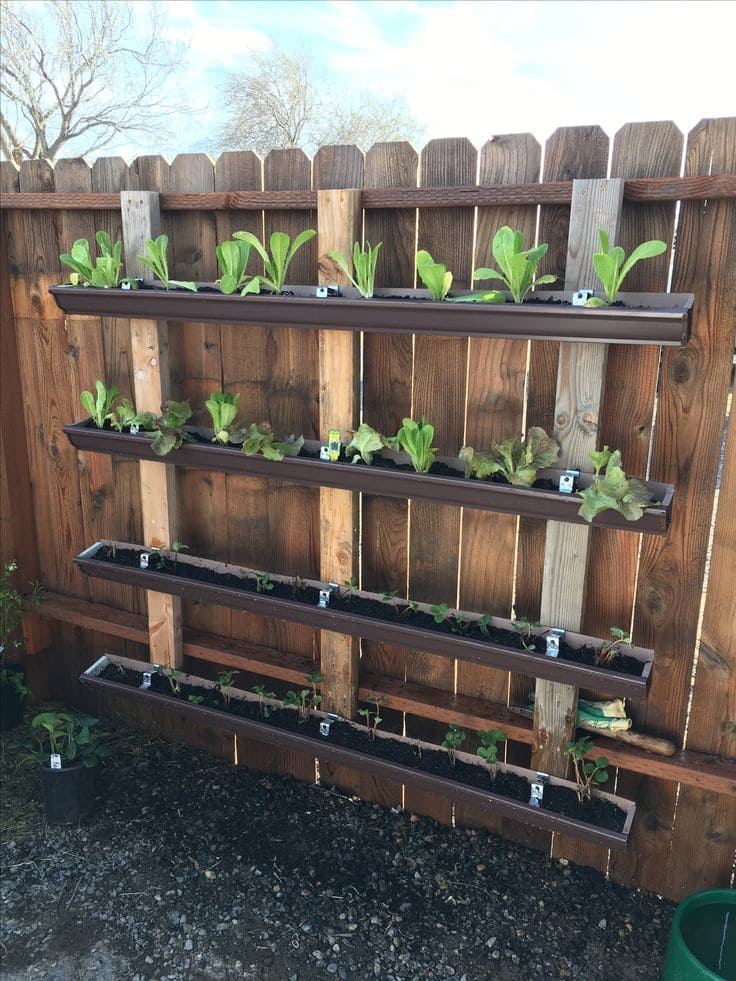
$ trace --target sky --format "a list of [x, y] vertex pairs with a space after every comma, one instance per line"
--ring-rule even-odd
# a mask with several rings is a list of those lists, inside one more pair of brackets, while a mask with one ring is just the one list
[[[223, 121], [222, 87], [228, 72], [248, 69], [248, 51], [266, 51], [273, 45], [317, 55], [325, 73], [341, 88], [347, 84], [385, 96], [402, 95], [425, 129], [425, 139], [466, 135], [478, 147], [495, 134], [531, 132], [542, 144], [557, 126], [600, 124], [611, 136], [626, 122], [671, 119], [686, 133], [703, 117], [732, 115], [736, 109], [733, 40], [736, 35], [736, 3], [725, 0], [710, 2], [578, 0], [574, 1], [410, 0], [401, 3], [378, 0], [269, 0], [167, 0], [170, 37], [190, 43], [185, 87], [191, 107]], [[174, 146], [157, 148], [166, 154], [204, 148], [207, 138], [200, 122], [181, 121]]]

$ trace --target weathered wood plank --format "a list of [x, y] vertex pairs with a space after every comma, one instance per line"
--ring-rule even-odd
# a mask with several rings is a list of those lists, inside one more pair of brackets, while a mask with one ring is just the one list
[[[672, 286], [673, 290], [687, 289], [695, 294], [691, 340], [687, 346], [664, 354], [659, 405], [650, 472], [655, 480], [664, 476], [678, 487], [668, 537], [658, 542], [648, 539], [643, 544], [635, 616], [639, 642], [656, 648], [657, 664], [648, 701], [632, 707], [632, 717], [640, 730], [677, 739], [682, 732], [686, 713], [710, 523], [710, 508], [720, 455], [723, 414], [730, 374], [736, 324], [736, 285], [729, 269], [736, 244], [736, 216], [733, 202], [709, 202], [707, 208], [689, 202], [681, 206]], [[618, 782], [623, 795], [635, 794], [645, 819], [636, 821], [632, 851], [612, 859], [611, 874], [616, 880], [677, 894], [677, 870], [669, 860], [669, 839], [657, 829], [672, 827], [676, 798], [674, 787], [624, 774]], [[736, 119], [701, 121], [689, 135], [685, 161], [685, 174], [736, 173]]]
[[[130, 323], [132, 358], [135, 384], [134, 403], [138, 411], [159, 412], [161, 404], [169, 395], [168, 329], [166, 323], [133, 319]], [[170, 547], [179, 537], [175, 467], [142, 460], [139, 464], [143, 541], [148, 545]], [[177, 667], [182, 663], [182, 629], [181, 600], [173, 596], [149, 591], [147, 597], [151, 656], [154, 663]], [[139, 275], [141, 266], [137, 256], [143, 252], [140, 244], [157, 235], [159, 223], [158, 195], [153, 191], [121, 192], [123, 233], [126, 255], [126, 273], [131, 276]]]
[[[463, 338], [443, 339], [416, 336], [414, 344], [412, 415], [416, 419], [426, 416], [435, 428], [435, 444], [442, 453], [456, 452], [463, 441], [468, 342]], [[409, 595], [412, 599], [452, 605], [458, 588], [460, 532], [460, 509], [412, 501], [410, 506], [409, 575]], [[419, 215], [417, 248], [429, 250], [436, 262], [444, 263], [453, 274], [456, 288], [470, 286], [474, 216], [472, 209], [459, 209], [450, 213], [443, 210], [421, 209]], [[477, 150], [465, 139], [432, 140], [421, 153], [420, 178], [422, 186], [466, 186], [474, 183], [477, 167]], [[407, 679], [452, 691], [455, 685], [455, 667], [452, 661], [423, 653], [410, 652], [407, 658]], [[426, 799], [407, 790], [407, 807], [415, 806], [442, 821], [449, 821], [449, 805]], [[408, 734], [438, 739], [442, 734], [439, 729], [407, 719]]]

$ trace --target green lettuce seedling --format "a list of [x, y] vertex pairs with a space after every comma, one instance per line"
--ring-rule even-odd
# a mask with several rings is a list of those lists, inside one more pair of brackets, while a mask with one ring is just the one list
[[235, 422], [240, 398], [240, 394], [225, 392], [213, 392], [205, 403], [212, 420], [214, 433], [211, 441], [226, 444], [231, 441], [232, 430], [236, 428]]
[[495, 779], [497, 773], [498, 757], [498, 744], [506, 741], [506, 736], [504, 732], [499, 730], [478, 731], [481, 743], [476, 751], [477, 755], [487, 763], [490, 769], [492, 779]]
[[132, 401], [124, 397], [114, 410], [110, 421], [112, 426], [116, 431], [121, 432], [125, 429], [136, 430], [141, 429], [152, 432], [156, 427], [156, 415], [152, 412], [145, 412], [137, 413]]
[[513, 231], [508, 225], [497, 230], [492, 243], [492, 252], [499, 269], [482, 267], [476, 270], [473, 276], [474, 280], [498, 279], [504, 283], [515, 303], [520, 304], [535, 286], [552, 283], [556, 280], [555, 276], [547, 274], [535, 279], [538, 264], [548, 250], [548, 245], [543, 243], [534, 248], [523, 250], [523, 235], [521, 231]]
[[304, 444], [303, 436], [296, 438], [292, 435], [286, 440], [279, 440], [272, 430], [269, 424], [264, 422], [259, 424], [252, 423], [246, 432], [242, 450], [246, 456], [253, 456], [259, 453], [267, 459], [274, 461], [282, 461], [285, 456], [294, 457], [298, 456]]
[[593, 297], [586, 302], [586, 307], [599, 307], [613, 304], [621, 287], [623, 280], [637, 262], [646, 258], [656, 257], [666, 251], [666, 244], [660, 240], [651, 240], [638, 245], [626, 261], [624, 250], [619, 245], [611, 248], [608, 236], [603, 229], [599, 229], [599, 237], [601, 244], [601, 251], [593, 254], [592, 259], [594, 268], [603, 285], [606, 296], [606, 301], [599, 297]]
[[169, 279], [169, 272], [167, 254], [169, 238], [163, 234], [154, 239], [148, 239], [145, 244], [146, 255], [137, 257], [139, 261], [153, 272], [155, 277], [159, 279], [167, 291], [172, 286], [178, 286], [193, 292], [197, 292], [197, 287], [194, 282]]
[[89, 391], [83, 391], [80, 395], [80, 401], [90, 417], [100, 429], [104, 428], [105, 422], [114, 420], [113, 412], [120, 393], [119, 389], [113, 385], [108, 387], [99, 379], [95, 381], [96, 396]]
[[251, 252], [251, 245], [243, 240], [228, 241], [216, 246], [216, 255], [221, 276], [217, 281], [223, 294], [231, 294], [244, 287], [247, 277], [246, 270]]
[[434, 437], [434, 428], [423, 416], [419, 423], [410, 418], [403, 419], [401, 428], [395, 437], [387, 440], [387, 444], [393, 449], [399, 448], [410, 455], [416, 473], [427, 473], [435, 462], [437, 450], [432, 444]]
[[440, 603], [429, 606], [429, 611], [434, 619], [435, 623], [440, 624], [446, 620], [449, 609], [448, 603]]
[[233, 237], [256, 249], [263, 261], [265, 274], [253, 277], [241, 291], [241, 295], [258, 294], [262, 285], [272, 293], [280, 294], [283, 290], [288, 269], [293, 258], [298, 249], [309, 241], [317, 234], [313, 228], [302, 231], [291, 244], [290, 236], [283, 232], [273, 232], [270, 237], [270, 254], [253, 233], [244, 231], [235, 232]]
[[442, 747], [447, 749], [451, 764], [454, 766], [456, 761], [456, 753], [466, 739], [466, 733], [462, 730], [455, 723], [450, 723], [449, 728], [441, 744]]
[[349, 280], [364, 298], [373, 298], [375, 285], [375, 276], [378, 252], [382, 245], [380, 241], [374, 249], [367, 241], [365, 250], [361, 250], [359, 242], [355, 241], [353, 252], [353, 265], [352, 274], [346, 258], [338, 251], [334, 250], [328, 253], [329, 257], [333, 259]]
[[567, 750], [573, 762], [577, 786], [578, 799], [582, 803], [586, 800], [590, 800], [594, 783], [605, 783], [608, 778], [608, 759], [604, 756], [596, 757], [594, 761], [585, 761], [585, 757], [593, 749], [591, 737], [584, 737], [576, 742], [567, 741]]
[[184, 427], [192, 414], [192, 409], [187, 401], [178, 402], [173, 400], [168, 400], [162, 404], [162, 413], [155, 422], [154, 438], [152, 444], [153, 451], [160, 456], [167, 455], [171, 450], [179, 448], [188, 437]]
[[425, 250], [418, 250], [416, 258], [416, 268], [420, 278], [435, 300], [443, 301], [451, 287], [453, 279], [452, 273], [447, 270], [445, 265], [435, 262], [429, 252]]
[[[101, 288], [116, 288], [121, 281], [122, 259], [122, 242], [118, 241], [113, 244], [109, 235], [103, 231], [97, 231], [95, 238], [103, 256], [93, 259], [90, 253], [89, 242], [85, 239], [79, 239], [74, 242], [70, 253], [60, 254], [60, 261], [69, 266], [73, 271], [70, 277], [70, 283], [74, 286], [80, 285]], [[134, 285], [134, 281], [126, 280], [130, 285]]]
[[622, 468], [621, 454], [618, 450], [610, 452], [608, 446], [604, 446], [603, 450], [588, 455], [594, 466], [594, 479], [590, 486], [576, 493], [584, 500], [577, 513], [590, 523], [596, 515], [608, 509], [617, 510], [627, 521], [635, 521], [641, 518], [651, 499], [650, 493], [646, 485], [636, 478], [628, 477]]
[[352, 457], [352, 462], [357, 463], [361, 458], [366, 465], [371, 465], [373, 461], [373, 454], [388, 445], [388, 441], [379, 433], [366, 423], [361, 423], [357, 431], [353, 433], [352, 440], [345, 450], [346, 457]]
[[485, 479], [497, 473], [502, 474], [512, 485], [529, 487], [534, 484], [538, 469], [550, 467], [556, 462], [559, 452], [559, 445], [540, 427], [531, 427], [525, 441], [519, 435], [501, 443], [493, 443], [489, 453], [474, 451], [473, 447], [465, 446], [460, 450], [459, 457], [465, 464], [465, 476]]
[[256, 583], [256, 588], [257, 592], [269, 592], [274, 589], [274, 585], [271, 580], [269, 573], [264, 572], [262, 573], [256, 573], [255, 577]]

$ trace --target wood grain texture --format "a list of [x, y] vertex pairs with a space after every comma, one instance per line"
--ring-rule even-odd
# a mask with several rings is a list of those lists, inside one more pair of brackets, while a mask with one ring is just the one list
[[[170, 397], [170, 380], [168, 326], [161, 321], [131, 320], [130, 325], [134, 386], [134, 404], [139, 412], [150, 411], [158, 413], [163, 402]], [[155, 547], [169, 547], [180, 538], [179, 515], [175, 468], [142, 460], [139, 465], [143, 543]], [[150, 653], [152, 662], [178, 669], [182, 664], [182, 608], [180, 599], [171, 595], [148, 591], [147, 596]], [[121, 193], [121, 205], [124, 243], [130, 274], [135, 275], [139, 268], [137, 257], [146, 240], [158, 236], [160, 215], [156, 193], [135, 191]]]
[[[366, 332], [363, 337], [363, 420], [383, 434], [394, 435], [411, 412], [413, 338], [406, 334], [377, 334]], [[406, 595], [408, 578], [408, 502], [364, 495], [362, 499], [362, 580], [363, 588], [378, 591], [395, 589]], [[417, 216], [415, 210], [365, 211], [365, 239], [374, 246], [381, 242], [376, 274], [376, 285], [413, 287], [415, 280], [414, 258]], [[374, 145], [365, 156], [365, 183], [368, 188], [410, 188], [416, 186], [419, 156], [409, 143], [383, 143]], [[392, 645], [363, 641], [361, 670], [404, 679], [406, 652]]]
[[[685, 286], [695, 294], [692, 337], [687, 347], [664, 353], [659, 407], [652, 454], [652, 478], [665, 474], [677, 487], [670, 530], [664, 541], [643, 543], [635, 616], [639, 642], [656, 648], [657, 666], [648, 702], [631, 708], [635, 726], [646, 732], [681, 739], [687, 704], [710, 522], [710, 509], [703, 504], [712, 500], [720, 454], [723, 408], [729, 381], [736, 323], [736, 285], [728, 270], [736, 243], [736, 219], [733, 202], [709, 202], [707, 208], [690, 202], [681, 206], [672, 288], [677, 291]], [[634, 851], [612, 859], [611, 875], [621, 882], [637, 881], [643, 888], [663, 888], [676, 893], [678, 870], [670, 867], [663, 887], [662, 882], [669, 855], [669, 839], [652, 829], [672, 827], [676, 793], [669, 786], [624, 775], [618, 783], [626, 790], [633, 789], [651, 820], [638, 823], [634, 830]], [[685, 174], [736, 172], [736, 119], [701, 121], [689, 135], [685, 161]]]
[[[416, 336], [414, 347], [412, 414], [416, 420], [425, 415], [435, 427], [435, 444], [442, 453], [456, 453], [463, 440], [467, 361], [467, 339], [431, 338]], [[454, 604], [458, 587], [460, 528], [460, 509], [412, 501], [410, 506], [409, 571], [409, 596], [415, 600]], [[453, 273], [455, 287], [464, 288], [470, 284], [472, 269], [472, 241], [474, 216], [472, 209], [459, 209], [450, 213], [436, 209], [422, 209], [419, 213], [417, 249], [427, 249], [436, 261], [444, 263]], [[466, 186], [475, 183], [478, 153], [469, 141], [462, 139], [432, 140], [421, 154], [420, 177], [422, 186]], [[454, 690], [454, 663], [432, 655], [410, 653], [407, 659], [407, 680], [417, 681], [450, 691]], [[441, 740], [441, 732], [407, 719], [407, 732]], [[440, 820], [447, 821], [447, 803], [443, 802], [438, 813], [430, 812]], [[434, 807], [437, 803], [423, 799], [422, 806]]]
[[[660, 355], [655, 347], [610, 345], [606, 372], [606, 394], [600, 422], [600, 443], [621, 450], [625, 471], [641, 476], [646, 474], [651, 437]], [[612, 625], [628, 622], [628, 613], [633, 607], [639, 544], [635, 536], [617, 534], [604, 529], [593, 529], [588, 567], [590, 571], [583, 626], [586, 631], [596, 636], [605, 636]], [[626, 124], [617, 134], [614, 141], [611, 171], [613, 178], [654, 177], [677, 174], [681, 165], [683, 137], [673, 123]], [[617, 241], [628, 255], [642, 241], [657, 238], [669, 243], [673, 239], [675, 208], [673, 204], [629, 204], [625, 197]], [[638, 263], [626, 279], [626, 288], [656, 291], [666, 291], [670, 250], [665, 255]], [[614, 566], [619, 574], [611, 578], [605, 571]]]
[[[529, 342], [470, 339], [469, 344], [469, 362], [465, 433], [465, 443], [481, 450], [488, 449], [493, 441], [502, 441], [522, 432]], [[512, 615], [514, 563], [518, 523], [517, 516], [485, 513], [465, 508], [462, 519], [460, 582], [460, 607], [507, 617]], [[530, 134], [495, 136], [480, 149], [479, 183], [501, 185], [528, 181], [532, 187], [540, 178], [541, 147]], [[496, 230], [505, 225], [522, 232], [525, 242], [533, 243], [536, 231], [537, 208], [514, 205], [478, 208], [474, 267], [494, 265], [491, 246]], [[508, 701], [510, 674], [506, 672], [457, 663], [457, 691], [503, 703]], [[459, 823], [485, 827], [518, 841], [528, 839], [527, 830], [497, 817], [457, 804], [455, 818]], [[488, 723], [477, 728], [498, 728]]]

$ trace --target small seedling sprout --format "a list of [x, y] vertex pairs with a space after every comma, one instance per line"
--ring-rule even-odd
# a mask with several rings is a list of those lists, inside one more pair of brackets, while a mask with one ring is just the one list
[[613, 626], [609, 629], [612, 636], [612, 640], [601, 647], [596, 656], [596, 664], [600, 666], [610, 664], [619, 652], [620, 645], [625, 644], [631, 644], [632, 637], [629, 632], [621, 628]]
[[166, 678], [169, 683], [172, 693], [177, 694], [181, 693], [181, 685], [180, 680], [182, 676], [182, 673], [163, 665], [157, 664], [155, 667], [158, 673], [162, 674]]
[[626, 261], [623, 248], [616, 246], [612, 248], [607, 234], [602, 228], [598, 233], [602, 251], [593, 254], [592, 261], [595, 270], [603, 285], [606, 298], [605, 302], [601, 297], [593, 297], [586, 302], [586, 307], [599, 307], [614, 304], [625, 277], [637, 262], [646, 258], [656, 257], [666, 251], [666, 243], [659, 240], [651, 240], [638, 245]]
[[592, 761], [586, 761], [585, 757], [593, 749], [592, 738], [584, 737], [575, 742], [567, 741], [567, 750], [573, 762], [577, 786], [577, 795], [580, 802], [591, 799], [592, 790], [594, 783], [605, 783], [608, 778], [608, 759], [604, 756], [598, 756]]
[[262, 717], [267, 719], [271, 714], [274, 708], [267, 704], [265, 700], [268, 699], [276, 699], [276, 693], [266, 689], [266, 686], [262, 684], [258, 684], [253, 686], [253, 692], [258, 695], [259, 703], [259, 710]]
[[202, 704], [205, 699], [203, 695], [193, 694], [188, 695], [188, 701], [195, 704]]
[[496, 778], [498, 761], [497, 757], [498, 751], [498, 744], [506, 741], [506, 736], [504, 732], [500, 730], [488, 730], [478, 732], [481, 743], [476, 751], [477, 755], [487, 763], [490, 769], [492, 779]]
[[429, 611], [432, 615], [436, 624], [441, 624], [446, 620], [448, 613], [449, 607], [447, 603], [438, 603], [440, 604], [430, 605]]
[[484, 614], [478, 619], [477, 624], [481, 634], [484, 638], [488, 639], [490, 635], [489, 630], [491, 619], [491, 615], [489, 613]]
[[453, 617], [453, 624], [451, 628], [452, 632], [461, 636], [467, 635], [471, 625], [471, 621], [459, 614]]
[[386, 700], [384, 696], [371, 695], [366, 699], [374, 708], [366, 708], [358, 710], [358, 714], [365, 718], [369, 731], [370, 738], [374, 740], [376, 731], [379, 725], [383, 720], [379, 713], [381, 704]]
[[391, 602], [396, 596], [399, 590], [387, 590], [382, 593], [382, 598], [384, 602]]
[[217, 691], [219, 691], [226, 709], [229, 707], [231, 695], [229, 690], [233, 685], [235, 676], [240, 673], [236, 670], [230, 671], [222, 671], [218, 672], [217, 679], [215, 686]]
[[174, 573], [177, 569], [178, 556], [180, 552], [189, 548], [187, 545], [178, 540], [177, 540], [172, 543], [171, 549], [174, 553]]
[[537, 621], [530, 621], [525, 617], [521, 617], [512, 621], [512, 625], [514, 629], [518, 634], [523, 648], [528, 651], [534, 651], [534, 642], [535, 638], [532, 632], [532, 628], [537, 628], [543, 625]]
[[442, 742], [442, 747], [447, 749], [451, 764], [454, 766], [456, 761], [456, 753], [465, 740], [466, 736], [465, 732], [454, 723], [450, 723], [449, 728]]
[[345, 600], [349, 603], [358, 586], [357, 578], [353, 576], [348, 579], [343, 581], [343, 584], [345, 588]]
[[322, 698], [317, 689], [324, 681], [323, 675], [318, 672], [306, 675], [306, 681], [311, 685], [311, 702], [309, 707], [314, 711], [318, 709], [320, 704], [321, 704]]
[[270, 576], [266, 571], [261, 573], [256, 573], [255, 577], [256, 581], [256, 588], [257, 592], [268, 592], [274, 590], [274, 585], [271, 581]]

